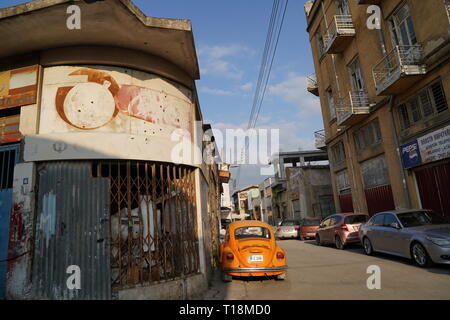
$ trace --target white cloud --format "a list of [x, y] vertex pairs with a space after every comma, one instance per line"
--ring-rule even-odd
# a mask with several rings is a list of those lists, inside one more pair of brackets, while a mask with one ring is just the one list
[[302, 76], [292, 72], [288, 74], [287, 79], [277, 84], [269, 86], [268, 91], [269, 95], [281, 97], [281, 99], [288, 103], [292, 104], [298, 107], [299, 112], [298, 116], [314, 116], [321, 115], [320, 100], [307, 91], [307, 80], [306, 76]]
[[253, 84], [252, 82], [248, 82], [240, 86], [240, 89], [243, 91], [249, 91], [253, 88]]
[[237, 80], [241, 79], [243, 75], [243, 71], [235, 65], [235, 63], [229, 61], [230, 58], [234, 58], [245, 53], [247, 55], [251, 53], [251, 50], [245, 46], [237, 44], [232, 44], [228, 45], [222, 45], [210, 46], [206, 45], [202, 46], [198, 49], [201, 71], [202, 74], [207, 74]]
[[207, 94], [217, 95], [228, 96], [233, 95], [233, 92], [227, 90], [210, 88], [206, 87], [201, 87], [200, 86], [199, 91]]

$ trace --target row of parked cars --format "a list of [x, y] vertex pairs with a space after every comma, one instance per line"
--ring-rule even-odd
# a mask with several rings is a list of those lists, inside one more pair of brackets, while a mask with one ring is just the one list
[[276, 228], [275, 236], [279, 239], [292, 238], [298, 238], [302, 240], [313, 237], [318, 245], [333, 244], [339, 249], [344, 249], [349, 244], [355, 243], [361, 244], [365, 253], [369, 255], [380, 252], [412, 259], [419, 267], [428, 267], [435, 263], [450, 264], [450, 220], [430, 210], [397, 210], [377, 213], [371, 217], [367, 214], [361, 213], [341, 213], [331, 215], [323, 219], [319, 218], [306, 218], [300, 221], [288, 220], [282, 221]]

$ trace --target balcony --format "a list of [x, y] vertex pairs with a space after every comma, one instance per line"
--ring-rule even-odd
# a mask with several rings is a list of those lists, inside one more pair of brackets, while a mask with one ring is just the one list
[[319, 96], [319, 90], [317, 82], [316, 75], [314, 74], [310, 74], [312, 75], [307, 76], [307, 88], [308, 92], [309, 92], [315, 95], [315, 96]]
[[358, 4], [361, 5], [376, 5], [380, 4], [381, 0], [358, 0]]
[[372, 71], [377, 95], [389, 95], [402, 93], [406, 89], [412, 85], [427, 72], [426, 67], [423, 63], [423, 51], [421, 45], [397, 45], [391, 52], [374, 67]]
[[337, 119], [337, 124], [340, 126], [349, 126], [354, 125], [370, 114], [371, 108], [370, 102], [367, 93], [364, 91], [350, 91], [347, 97], [342, 99], [336, 103]]
[[322, 128], [322, 130], [317, 131], [314, 133], [315, 139], [315, 148], [318, 149], [322, 150], [326, 149], [326, 145], [325, 140], [326, 140], [325, 136], [325, 132]]
[[328, 29], [327, 34], [324, 35], [325, 52], [329, 54], [335, 54], [344, 51], [345, 47], [350, 43], [355, 35], [355, 29], [353, 24], [351, 15], [335, 15]]

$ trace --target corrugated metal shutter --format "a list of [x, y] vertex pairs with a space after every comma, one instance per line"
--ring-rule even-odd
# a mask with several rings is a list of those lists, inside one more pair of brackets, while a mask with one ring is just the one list
[[415, 172], [418, 187], [423, 209], [431, 209], [444, 216], [450, 217], [450, 188], [448, 187], [450, 179], [450, 163], [446, 163], [444, 164], [435, 166], [415, 171]]
[[353, 212], [352, 194], [350, 193], [346, 194], [343, 194], [339, 195], [340, 206], [341, 208], [341, 212]]
[[[35, 299], [111, 299], [109, 244], [109, 178], [93, 178], [91, 172], [91, 162], [59, 162], [43, 163], [38, 166], [38, 202], [35, 249], [33, 265], [33, 290]], [[68, 289], [67, 280], [71, 274], [67, 272], [67, 268], [72, 265], [79, 266], [81, 273], [81, 289]]]
[[395, 210], [395, 205], [391, 185], [385, 185], [367, 189], [364, 190], [365, 194], [368, 211], [370, 217], [376, 213], [388, 210]]

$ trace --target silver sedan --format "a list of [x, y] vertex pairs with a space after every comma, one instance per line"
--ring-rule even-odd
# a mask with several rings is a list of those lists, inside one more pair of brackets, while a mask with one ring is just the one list
[[298, 238], [298, 233], [300, 222], [297, 220], [285, 220], [280, 223], [276, 229], [275, 233], [275, 237], [278, 239], [293, 238]]
[[374, 252], [381, 252], [408, 258], [412, 259], [419, 267], [427, 267], [435, 263], [450, 264], [450, 221], [430, 210], [404, 210], [398, 211], [381, 212], [375, 215], [360, 227], [359, 236], [366, 254], [370, 256]]

